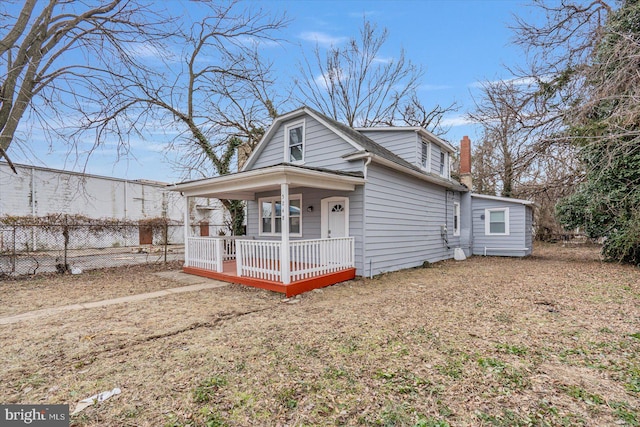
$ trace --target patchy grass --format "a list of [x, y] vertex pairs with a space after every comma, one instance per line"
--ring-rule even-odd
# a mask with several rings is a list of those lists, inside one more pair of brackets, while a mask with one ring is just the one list
[[[71, 418], [74, 426], [323, 426], [545, 426], [640, 425], [640, 333], [637, 320], [640, 316], [640, 269], [599, 262], [598, 248], [566, 248], [550, 245], [536, 247], [534, 257], [520, 259], [475, 257], [461, 263], [450, 261], [434, 264], [429, 268], [390, 273], [370, 280], [360, 279], [302, 295], [298, 304], [283, 303], [280, 295], [265, 291], [233, 286], [51, 316], [0, 327], [1, 403], [69, 403], [72, 410], [78, 400], [120, 386], [122, 393]], [[75, 298], [97, 300], [180, 285], [136, 269], [70, 277], [47, 286], [46, 280], [0, 283], [4, 314], [73, 302]], [[21, 286], [32, 301], [20, 292]]]
[[28, 311], [40, 309], [121, 297], [160, 290], [177, 286], [176, 282], [160, 278], [152, 273], [179, 268], [180, 262], [170, 262], [166, 264], [153, 264], [124, 266], [112, 268], [89, 270], [80, 275], [47, 273], [19, 278], [0, 279], [0, 286], [3, 300], [11, 304], [0, 304], [0, 316], [4, 317]]

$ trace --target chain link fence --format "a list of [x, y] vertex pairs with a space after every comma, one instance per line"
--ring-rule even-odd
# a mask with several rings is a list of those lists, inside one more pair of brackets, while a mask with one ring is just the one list
[[137, 264], [160, 263], [184, 260], [184, 238], [183, 225], [171, 223], [163, 219], [133, 223], [93, 220], [87, 221], [74, 221], [73, 217], [57, 217], [56, 219], [31, 223], [20, 222], [15, 224], [0, 223], [0, 279], [24, 275], [55, 272], [62, 273], [76, 273], [86, 270]]

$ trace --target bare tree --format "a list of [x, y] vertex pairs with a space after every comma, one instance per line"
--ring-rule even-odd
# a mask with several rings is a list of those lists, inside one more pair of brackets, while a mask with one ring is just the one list
[[381, 50], [388, 38], [388, 29], [379, 30], [375, 24], [365, 20], [361, 29], [359, 39], [352, 38], [345, 47], [331, 47], [324, 55], [316, 45], [312, 61], [305, 57], [304, 63], [299, 65], [300, 76], [295, 82], [298, 102], [312, 106], [327, 115], [352, 127], [360, 126], [364, 127], [401, 122], [408, 125], [423, 125], [435, 130], [440, 124], [441, 118], [445, 113], [454, 109], [454, 105], [445, 108], [438, 106], [430, 111], [421, 104], [416, 95], [416, 90], [424, 73], [421, 67], [414, 64], [405, 57], [405, 53], [403, 49], [395, 59], [381, 57]]
[[[640, 14], [636, 2], [624, 1], [616, 4], [625, 10], [618, 15], [609, 1], [597, 0], [586, 2], [563, 0], [553, 3], [541, 0], [534, 0], [532, 7], [546, 19], [531, 22], [519, 17], [514, 26], [515, 42], [523, 48], [527, 60], [526, 67], [511, 70], [517, 78], [537, 82], [528, 89], [529, 109], [537, 118], [530, 124], [535, 133], [536, 159], [531, 166], [532, 175], [519, 183], [518, 192], [535, 200], [539, 206], [538, 212], [546, 217], [547, 231], [559, 230], [558, 222], [547, 220], [553, 216], [555, 204], [577, 190], [574, 209], [568, 209], [565, 202], [565, 212], [579, 212], [577, 221], [581, 226], [591, 222], [598, 223], [596, 235], [603, 236], [601, 224], [607, 223], [618, 230], [626, 229], [624, 225], [610, 217], [606, 220], [597, 212], [602, 206], [601, 200], [610, 199], [617, 184], [608, 185], [613, 176], [632, 176], [620, 166], [632, 164], [637, 143], [638, 103], [638, 85], [637, 62], [639, 47], [636, 28]], [[628, 210], [628, 198], [635, 197], [633, 191], [626, 191], [623, 199], [617, 199], [604, 209], [608, 214]], [[584, 200], [596, 201], [593, 213], [589, 213], [588, 205], [581, 205]], [[585, 189], [593, 190], [596, 186], [599, 190], [584, 199]], [[607, 188], [608, 195], [596, 195], [603, 188]], [[636, 188], [626, 181], [623, 188]], [[593, 185], [593, 181], [602, 181], [603, 185]], [[616, 24], [615, 15], [621, 17]]]
[[[143, 135], [149, 123], [162, 123], [162, 127], [177, 129], [177, 135], [167, 149], [181, 153], [178, 162], [185, 177], [201, 177], [227, 174], [235, 170], [233, 162], [239, 145], [246, 144], [251, 150], [261, 138], [267, 125], [277, 114], [275, 96], [272, 92], [271, 64], [263, 60], [257, 51], [265, 44], [279, 42], [275, 33], [287, 23], [285, 16], [273, 17], [261, 10], [245, 8], [237, 1], [222, 3], [209, 3], [203, 20], [193, 24], [189, 31], [174, 34], [172, 43], [184, 47], [180, 55], [165, 55], [163, 67], [156, 65], [151, 76], [144, 70], [133, 68], [118, 88], [119, 96], [104, 103], [100, 111], [87, 121], [84, 130], [93, 129], [99, 133], [113, 132], [114, 126], [122, 126], [125, 122], [127, 128]], [[239, 232], [242, 221], [242, 205], [239, 201], [221, 200], [225, 208], [231, 213], [234, 234]]]
[[493, 191], [507, 197], [514, 197], [514, 187], [526, 176], [533, 161], [536, 153], [530, 139], [531, 129], [528, 124], [531, 118], [527, 109], [529, 98], [513, 81], [507, 81], [487, 82], [483, 83], [481, 97], [476, 103], [476, 110], [469, 114], [470, 119], [482, 125], [483, 134], [476, 161], [482, 171], [490, 175], [475, 177], [483, 188], [488, 191], [490, 182], [496, 186]]
[[450, 128], [443, 126], [443, 120], [446, 115], [459, 109], [458, 105], [454, 102], [446, 106], [442, 106], [438, 103], [430, 109], [424, 106], [415, 93], [410, 99], [403, 102], [397, 109], [392, 112], [392, 116], [382, 122], [389, 126], [401, 124], [409, 126], [421, 127], [439, 136], [445, 135]]
[[536, 85], [530, 87], [531, 103], [538, 117], [538, 132], [551, 145], [556, 139], [563, 143], [567, 137], [565, 133], [573, 108], [589, 96], [587, 92], [586, 74], [594, 58], [594, 50], [602, 36], [602, 28], [611, 9], [609, 2], [601, 0], [586, 2], [563, 0], [554, 3], [541, 0], [533, 0], [530, 7], [547, 18], [541, 21], [528, 22], [525, 18], [517, 17], [512, 29], [514, 33], [514, 43], [522, 48], [526, 58], [526, 66], [509, 69], [516, 79], [535, 81]]
[[567, 138], [547, 134], [548, 115], [541, 111], [538, 95], [543, 81], [515, 79], [483, 83], [481, 93], [474, 112], [468, 116], [482, 126], [482, 137], [474, 152], [474, 190], [480, 193], [527, 199], [536, 202], [537, 234], [538, 238], [548, 238], [561, 232], [554, 214], [555, 204], [563, 197], [569, 195], [582, 176], [576, 159], [577, 151]]
[[42, 124], [44, 129], [56, 134], [56, 128], [66, 122], [73, 111], [86, 116], [97, 97], [108, 97], [117, 96], [113, 89], [123, 70], [134, 65], [138, 66], [132, 46], [156, 46], [165, 36], [162, 30], [162, 25], [170, 22], [135, 0], [103, 0], [90, 5], [86, 3], [63, 0], [52, 0], [46, 1], [26, 0], [21, 7], [11, 4], [4, 4], [0, 13], [0, 110], [0, 156], [10, 162], [7, 152], [14, 141], [18, 125], [27, 113]]

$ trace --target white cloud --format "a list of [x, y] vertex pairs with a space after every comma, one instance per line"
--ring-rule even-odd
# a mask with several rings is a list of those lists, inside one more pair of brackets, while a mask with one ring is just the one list
[[453, 127], [471, 125], [477, 123], [468, 117], [463, 115], [459, 116], [450, 117], [442, 119], [442, 126], [447, 127]]
[[549, 77], [536, 78], [532, 77], [519, 77], [517, 78], [503, 79], [499, 80], [489, 81], [477, 81], [470, 84], [469, 87], [476, 88], [483, 88], [487, 84], [493, 85], [501, 83], [509, 84], [515, 86], [534, 86], [538, 84], [538, 81], [550, 81]]
[[340, 44], [348, 40], [348, 37], [338, 36], [332, 36], [328, 34], [320, 32], [304, 32], [299, 35], [300, 38], [306, 41], [314, 42], [322, 46], [329, 47]]
[[328, 78], [323, 74], [317, 74], [314, 79], [317, 86], [322, 88], [326, 90], [328, 89], [328, 85], [327, 84]]
[[281, 47], [282, 43], [277, 40], [267, 39], [269, 38], [252, 37], [247, 36], [238, 38], [241, 43], [246, 45], [250, 45], [254, 47], [266, 48]]
[[329, 85], [333, 77], [334, 81], [339, 80], [342, 78], [342, 70], [337, 68], [328, 73], [316, 75], [314, 79], [317, 86], [327, 90], [329, 89]]
[[390, 57], [375, 57], [373, 60], [374, 63], [390, 64], [391, 63], [394, 61], [394, 58]]
[[165, 49], [161, 49], [157, 46], [151, 44], [145, 43], [130, 43], [126, 50], [132, 55], [139, 58], [163, 60], [174, 61], [178, 60], [178, 56], [169, 50]]

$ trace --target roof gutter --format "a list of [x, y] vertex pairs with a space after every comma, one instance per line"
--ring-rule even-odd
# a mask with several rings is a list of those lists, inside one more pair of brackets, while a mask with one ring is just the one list
[[498, 196], [484, 195], [486, 194], [471, 193], [471, 197], [505, 202], [514, 203], [531, 206], [536, 206], [536, 203], [532, 201], [507, 197]]
[[269, 182], [273, 184], [280, 183], [305, 182], [312, 183], [316, 181], [330, 180], [334, 182], [340, 182], [350, 186], [363, 184], [365, 180], [361, 177], [329, 174], [325, 172], [307, 169], [303, 169], [288, 165], [278, 165], [262, 169], [258, 169], [232, 174], [175, 184], [167, 188], [170, 190], [183, 192], [188, 195], [211, 186], [234, 186], [238, 188], [244, 187], [248, 189], [255, 187], [256, 182], [263, 183]]
[[[420, 172], [410, 169], [375, 154], [367, 152], [361, 152], [359, 153], [354, 153], [353, 155], [345, 156], [345, 160], [352, 161], [350, 160], [368, 159], [365, 166], [369, 164], [372, 161], [395, 170], [411, 175], [420, 179], [434, 184], [443, 186], [449, 189], [464, 192], [468, 192], [469, 190], [460, 184], [458, 184], [444, 180], [445, 179], [440, 180]], [[365, 169], [365, 180], [366, 178], [366, 167]]]

